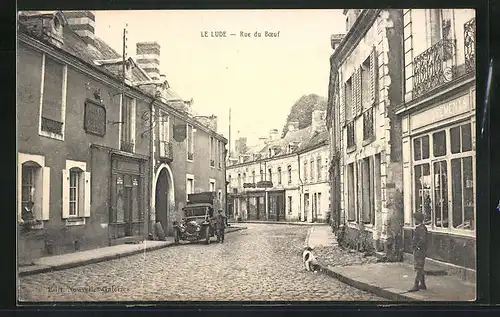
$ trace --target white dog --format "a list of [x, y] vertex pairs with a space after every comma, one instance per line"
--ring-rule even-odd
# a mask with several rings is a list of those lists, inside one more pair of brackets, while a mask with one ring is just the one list
[[316, 273], [319, 269], [319, 266], [313, 254], [313, 249], [310, 247], [306, 247], [304, 251], [303, 252], [303, 260], [305, 268], [307, 271], [311, 271]]

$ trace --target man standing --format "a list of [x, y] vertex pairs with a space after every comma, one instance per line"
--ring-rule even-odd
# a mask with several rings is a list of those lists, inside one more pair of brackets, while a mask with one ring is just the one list
[[226, 222], [226, 217], [222, 214], [222, 210], [219, 210], [216, 219], [216, 228], [217, 242], [223, 243], [224, 242], [224, 238]]
[[424, 214], [420, 212], [416, 212], [414, 215], [416, 226], [414, 230], [412, 243], [414, 254], [414, 268], [416, 272], [416, 276], [413, 288], [410, 289], [409, 292], [413, 292], [427, 289], [425, 281], [425, 277], [424, 268], [426, 255], [427, 235], [427, 229], [424, 223]]

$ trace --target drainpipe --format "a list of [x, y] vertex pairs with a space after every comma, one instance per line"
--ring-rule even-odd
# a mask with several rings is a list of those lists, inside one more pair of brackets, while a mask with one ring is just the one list
[[[148, 220], [148, 234], [146, 237], [150, 235], [150, 234], [154, 235], [154, 220], [151, 218], [156, 215], [154, 214], [155, 207], [153, 204], [153, 197], [152, 195], [156, 194], [153, 192], [154, 184], [154, 176], [155, 174], [154, 169], [155, 165], [154, 148], [154, 131], [155, 125], [153, 124], [154, 116], [154, 104], [160, 95], [158, 92], [157, 92], [152, 100], [149, 105], [150, 116], [149, 121], [150, 119], [149, 157], [150, 156], [149, 164], [150, 162], [149, 171], [149, 176], [150, 182], [149, 187], [150, 193], [149, 197]], [[163, 229], [166, 230], [166, 228]]]
[[[303, 182], [301, 178], [301, 174], [300, 172], [301, 168], [300, 161], [300, 153], [297, 153], [298, 165], [298, 173], [300, 185], [299, 198], [299, 210], [301, 217], [302, 215], [302, 210], [301, 212], [302, 205], [303, 187]], [[301, 221], [300, 217], [299, 220], [300, 221]]]

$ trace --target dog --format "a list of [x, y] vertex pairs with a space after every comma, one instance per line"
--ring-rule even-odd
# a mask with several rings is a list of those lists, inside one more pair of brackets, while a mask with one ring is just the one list
[[303, 261], [306, 271], [313, 272], [315, 273], [320, 270], [320, 268], [318, 264], [316, 259], [313, 254], [313, 249], [310, 247], [306, 247], [303, 252]]

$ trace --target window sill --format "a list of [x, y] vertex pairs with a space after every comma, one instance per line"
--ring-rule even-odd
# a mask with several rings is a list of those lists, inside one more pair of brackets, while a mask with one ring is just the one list
[[188, 159], [185, 161], [192, 163], [195, 161], [193, 160]]
[[364, 146], [368, 145], [374, 141], [375, 141], [376, 137], [375, 139], [375, 135], [373, 135], [363, 141], [362, 144], [362, 146]]
[[45, 137], [53, 139], [60, 141], [64, 141], [64, 136], [59, 134], [49, 132], [41, 130], [39, 131], [39, 135]]
[[[427, 225], [426, 225], [428, 232], [433, 233], [451, 235], [461, 237], [468, 237], [475, 238], [476, 234], [475, 230], [470, 230], [449, 228], [441, 229], [435, 228], [431, 228], [431, 226]], [[405, 223], [404, 229], [409, 229], [413, 230], [415, 229], [415, 225], [406, 225]]]
[[85, 225], [86, 223], [86, 218], [82, 217], [76, 217], [72, 218], [67, 218], [65, 222], [65, 225], [68, 226], [78, 226]]
[[40, 230], [44, 229], [44, 222], [41, 220], [37, 220], [37, 223], [34, 223], [27, 227], [27, 224], [23, 222], [18, 222], [18, 225], [21, 227], [28, 228], [26, 229], [33, 230]]
[[356, 146], [354, 145], [350, 147], [349, 146], [346, 150], [346, 153], [351, 153], [355, 151], [356, 150]]

